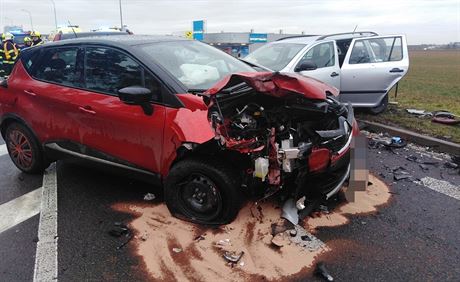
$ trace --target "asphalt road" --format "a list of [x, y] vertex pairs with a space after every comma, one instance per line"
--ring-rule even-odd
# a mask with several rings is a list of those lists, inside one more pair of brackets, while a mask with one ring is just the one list
[[[388, 204], [375, 213], [351, 217], [350, 223], [339, 227], [321, 228], [316, 236], [334, 250], [321, 255], [319, 260], [324, 261], [330, 273], [338, 281], [460, 281], [460, 236], [460, 199], [439, 192], [414, 182], [429, 177], [434, 179], [446, 181], [460, 189], [460, 175], [456, 171], [442, 167], [445, 160], [437, 160], [430, 156], [421, 157], [420, 153], [411, 148], [396, 149], [392, 151], [381, 148], [368, 150], [368, 164], [370, 171], [389, 184], [392, 196]], [[141, 258], [135, 255], [133, 244], [129, 242], [120, 248], [130, 238], [125, 236], [118, 238], [108, 234], [116, 222], [129, 223], [133, 215], [115, 211], [113, 205], [122, 202], [145, 204], [143, 197], [148, 192], [154, 193], [161, 202], [161, 188], [69, 162], [57, 162], [58, 235], [58, 278], [62, 281], [148, 281], [149, 277]], [[0, 281], [32, 281], [34, 270], [39, 216], [35, 215], [0, 233]], [[2, 155], [0, 160], [0, 207], [42, 186], [42, 175], [33, 176], [22, 174], [15, 168], [7, 155]], [[393, 177], [393, 169], [403, 166], [412, 178], [395, 181]], [[437, 165], [427, 165], [423, 171], [420, 164], [406, 159], [410, 155], [418, 156], [418, 161], [436, 161]], [[311, 273], [307, 276], [291, 277], [291, 280], [304, 280], [322, 281]]]
[[[401, 166], [407, 170], [414, 180], [429, 176], [438, 179], [444, 179], [457, 186], [460, 192], [460, 174], [450, 175], [454, 171], [431, 165], [428, 172], [423, 171], [418, 164], [407, 160], [407, 155], [419, 155], [412, 150], [399, 149], [392, 152], [385, 149], [370, 149], [368, 153], [368, 163], [370, 171], [381, 177], [386, 182], [391, 185], [389, 190], [393, 193], [388, 206], [379, 209], [377, 213], [364, 216], [355, 216], [351, 218], [350, 224], [335, 228], [323, 228], [318, 237], [335, 251], [326, 253], [323, 258], [330, 272], [335, 275], [338, 281], [460, 281], [460, 239], [459, 235], [460, 225], [460, 201], [405, 179], [395, 182], [392, 169]], [[440, 161], [426, 157], [423, 161]]]
[[[31, 281], [33, 276], [38, 224], [38, 214], [23, 222], [5, 231], [0, 233], [0, 281]], [[42, 179], [41, 175], [25, 175], [15, 168], [8, 155], [0, 155], [0, 206], [40, 187]], [[4, 144], [4, 140], [0, 138], [0, 147]], [[4, 214], [0, 214], [2, 219]]]

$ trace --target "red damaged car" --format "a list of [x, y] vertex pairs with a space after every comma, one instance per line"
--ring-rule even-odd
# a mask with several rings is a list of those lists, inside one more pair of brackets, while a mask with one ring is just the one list
[[172, 37], [125, 36], [121, 37], [89, 38], [62, 41], [23, 50], [10, 77], [0, 83], [0, 103], [1, 133], [6, 142], [10, 157], [19, 169], [28, 173], [41, 173], [53, 160], [75, 158], [119, 170], [128, 171], [129, 175], [162, 184], [166, 203], [172, 214], [195, 222], [217, 224], [229, 223], [238, 213], [244, 194], [266, 195], [280, 191], [295, 200], [326, 199], [336, 193], [350, 174], [350, 148], [353, 137], [358, 131], [351, 106], [339, 103], [336, 98], [338, 90], [316, 80], [297, 75], [256, 71], [258, 66], [251, 66], [203, 43]]

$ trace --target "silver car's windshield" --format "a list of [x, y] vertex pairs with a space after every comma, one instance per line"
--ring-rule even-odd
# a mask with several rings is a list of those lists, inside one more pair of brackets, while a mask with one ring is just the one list
[[144, 52], [161, 65], [189, 89], [200, 90], [205, 90], [209, 88], [229, 74], [237, 72], [254, 72], [255, 70], [246, 64], [215, 48], [199, 42], [193, 41], [187, 41], [174, 41], [160, 42], [149, 44], [139, 46]]
[[265, 45], [256, 50], [244, 58], [246, 60], [254, 63], [259, 64], [268, 68], [275, 71], [279, 71], [283, 69], [305, 45], [304, 44], [288, 43], [275, 43]]

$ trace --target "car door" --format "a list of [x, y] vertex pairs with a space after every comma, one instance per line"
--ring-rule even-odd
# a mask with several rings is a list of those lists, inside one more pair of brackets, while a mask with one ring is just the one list
[[[161, 167], [161, 159], [165, 113], [165, 106], [161, 105], [161, 93], [165, 88], [156, 77], [145, 68], [133, 57], [122, 50], [104, 46], [86, 46], [85, 51], [85, 86], [86, 94], [78, 100], [79, 113], [76, 117], [82, 124], [80, 131], [81, 143], [92, 150], [94, 154], [117, 163], [154, 172], [159, 172]], [[125, 104], [118, 99], [118, 90], [129, 86], [142, 86], [150, 89], [154, 97], [152, 101], [153, 107], [153, 115], [147, 115], [140, 106]]]
[[409, 65], [409, 61], [407, 45], [405, 36], [401, 35], [395, 36], [378, 36], [353, 39], [344, 60], [342, 67], [340, 100], [344, 102], [350, 101], [355, 106], [365, 106], [370, 107], [378, 105], [396, 83], [407, 73]]
[[24, 65], [17, 65], [19, 74], [23, 71], [19, 69], [23, 67], [26, 72], [34, 78], [20, 76], [12, 80], [11, 87], [21, 101], [20, 116], [27, 121], [42, 142], [46, 143], [51, 140], [70, 140], [77, 143], [80, 139], [79, 130], [79, 124], [74, 118], [77, 111], [70, 102], [78, 99], [82, 92], [77, 88], [82, 86], [83, 80], [83, 49], [77, 46], [65, 46], [59, 47], [45, 48], [31, 58], [24, 59]]
[[[337, 52], [337, 47], [334, 41], [330, 41], [328, 42], [322, 42], [314, 45], [306, 51], [304, 55], [300, 59], [295, 66], [294, 71], [298, 72], [303, 75], [317, 79], [325, 83], [340, 89], [340, 69]], [[301, 65], [306, 62], [312, 63], [317, 68], [310, 70], [301, 70]]]

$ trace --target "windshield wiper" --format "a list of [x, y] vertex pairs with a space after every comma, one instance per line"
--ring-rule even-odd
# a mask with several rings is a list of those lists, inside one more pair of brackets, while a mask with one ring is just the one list
[[188, 92], [193, 94], [202, 95], [203, 95], [204, 92], [208, 90], [205, 89], [188, 89], [187, 93]]
[[246, 60], [242, 58], [239, 58], [239, 60], [251, 66], [259, 68], [265, 70], [265, 71], [274, 72], [274, 71], [268, 68], [253, 62]]

